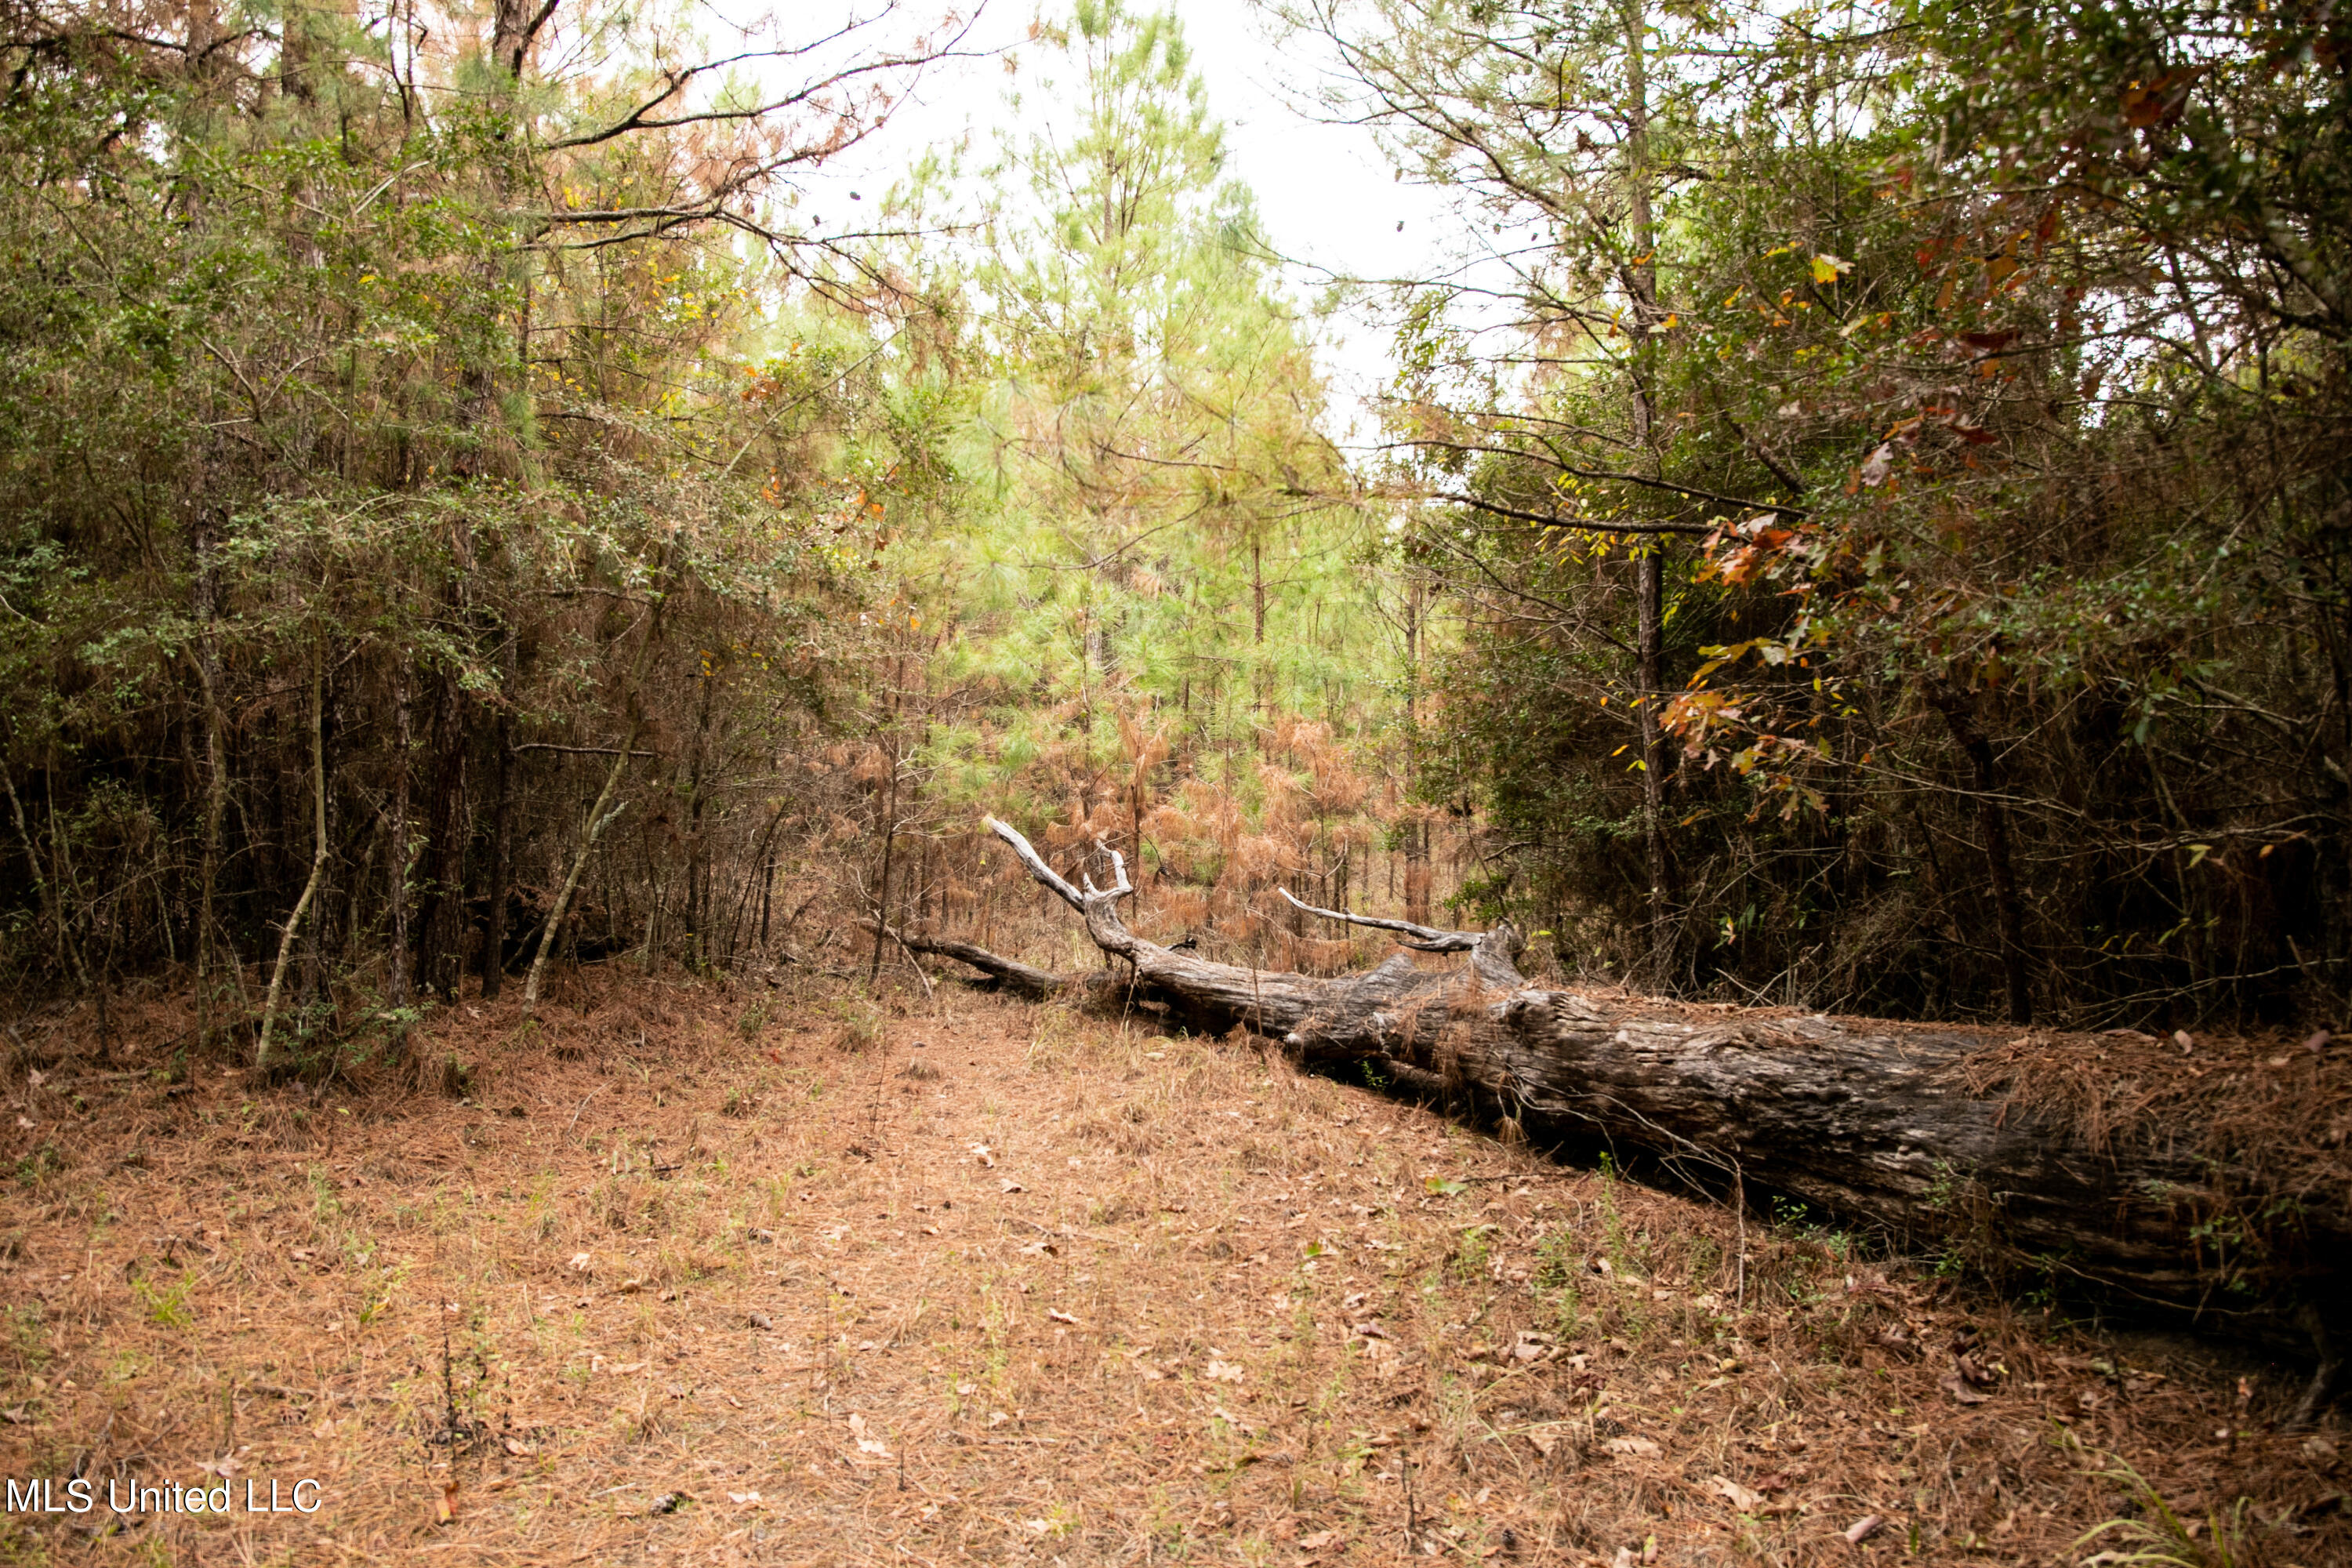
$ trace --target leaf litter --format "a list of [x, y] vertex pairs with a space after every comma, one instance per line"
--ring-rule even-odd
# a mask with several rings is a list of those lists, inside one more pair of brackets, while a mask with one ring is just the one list
[[[476, 1064], [470, 1101], [267, 1085], [213, 1062], [175, 1084], [60, 1053], [9, 1085], [52, 1153], [0, 1193], [0, 1278], [16, 1310], [0, 1365], [0, 1471], [316, 1476], [326, 1505], [311, 1517], [0, 1518], [6, 1556], [79, 1562], [629, 1560], [1377, 1563], [1438, 1555], [1464, 1561], [1808, 1563], [1850, 1556], [1963, 1563], [2074, 1563], [2084, 1533], [2137, 1507], [2125, 1466], [2184, 1521], [2220, 1520], [2246, 1563], [2352, 1561], [2341, 1431], [2282, 1432], [2292, 1371], [2160, 1336], [2099, 1337], [2010, 1309], [1931, 1270], [1868, 1261], [1848, 1237], [1751, 1217], [1743, 1233], [1728, 1213], [1543, 1158], [1255, 1050], [977, 996], [893, 999], [879, 1034], [951, 1042], [960, 1070], [881, 1093], [838, 1021], [864, 1000], [815, 981], [782, 991], [754, 1041], [721, 985], [582, 978], [530, 1032], [509, 1000], [428, 1017], [415, 1048]], [[187, 1001], [160, 994], [115, 1008], [118, 1064], [182, 1033]], [[1069, 1173], [1052, 1191], [1027, 1191], [999, 1165]]]

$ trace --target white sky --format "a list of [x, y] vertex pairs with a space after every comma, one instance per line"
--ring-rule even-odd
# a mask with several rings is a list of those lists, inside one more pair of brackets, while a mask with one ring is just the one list
[[[1312, 300], [1327, 273], [1362, 277], [1428, 276], [1445, 268], [1451, 223], [1444, 194], [1397, 180], [1369, 130], [1318, 122], [1291, 107], [1314, 97], [1316, 58], [1296, 47], [1278, 53], [1248, 0], [1173, 0], [1214, 113], [1226, 126], [1230, 174], [1251, 186], [1276, 247], [1304, 265], [1292, 271], [1292, 293], [1302, 304]], [[806, 181], [803, 212], [826, 216], [848, 213], [847, 192], [856, 188], [871, 202], [927, 147], [950, 143], [969, 131], [982, 163], [994, 128], [1007, 124], [1006, 90], [1011, 85], [1034, 86], [1046, 47], [1024, 44], [1038, 0], [991, 0], [966, 47], [981, 50], [1013, 49], [1021, 68], [1009, 76], [999, 58], [955, 61], [933, 68], [882, 131]], [[1388, 373], [1387, 331], [1360, 319], [1339, 319], [1326, 330], [1322, 359], [1343, 419]], [[1048, 16], [1066, 20], [1067, 0], [1049, 1]], [[1129, 0], [1137, 12], [1155, 8], [1151, 0]]]

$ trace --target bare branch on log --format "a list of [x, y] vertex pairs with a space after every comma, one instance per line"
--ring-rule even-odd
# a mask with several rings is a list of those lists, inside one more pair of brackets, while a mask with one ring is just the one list
[[1084, 913], [1085, 900], [1076, 889], [1053, 870], [1021, 833], [992, 816], [983, 817], [983, 825], [1009, 846], [1035, 879], [1058, 896], [1072, 909]]
[[1401, 944], [1419, 951], [1440, 953], [1470, 951], [1480, 940], [1482, 933], [1426, 927], [1402, 921], [1353, 914], [1307, 904], [1291, 894], [1286, 887], [1277, 887], [1276, 892], [1294, 907], [1310, 914], [1339, 921], [1404, 933], [1414, 939]]
[[1008, 989], [1033, 999], [1045, 999], [1079, 984], [1079, 977], [1049, 972], [998, 955], [974, 944], [905, 932], [892, 927], [880, 927], [869, 917], [860, 917], [856, 923], [869, 932], [884, 936], [908, 952], [950, 958], [967, 964], [997, 979]]

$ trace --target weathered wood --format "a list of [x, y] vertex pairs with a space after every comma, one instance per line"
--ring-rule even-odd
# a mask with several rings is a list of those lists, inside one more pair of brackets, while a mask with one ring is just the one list
[[[1213, 1029], [1239, 1025], [1276, 1039], [1302, 1063], [1334, 1068], [1361, 1064], [1414, 1091], [1441, 1092], [1549, 1135], [1580, 1135], [1748, 1192], [1773, 1191], [1817, 1206], [1823, 1218], [1879, 1227], [1910, 1248], [1954, 1249], [1982, 1263], [2063, 1286], [2072, 1282], [2273, 1337], [2343, 1336], [2347, 1307], [2337, 1261], [2352, 1254], [2346, 1193], [2313, 1184], [2284, 1193], [2275, 1179], [2213, 1158], [2196, 1127], [2141, 1119], [2097, 1136], [2064, 1114], [1969, 1086], [1971, 1063], [2006, 1040], [1987, 1031], [1744, 1011], [1718, 1015], [1654, 1001], [1536, 988], [1516, 968], [1521, 940], [1507, 922], [1486, 932], [1456, 932], [1299, 906], [1323, 916], [1395, 931], [1422, 951], [1466, 952], [1465, 965], [1433, 972], [1402, 952], [1366, 973], [1326, 978], [1210, 963], [1129, 931], [1117, 907], [1131, 892], [1121, 857], [1108, 848], [1112, 887], [1063, 879], [1014, 828], [988, 821], [1035, 879], [1079, 913], [1097, 947], [1132, 965], [1129, 994], [1162, 1001]], [[926, 949], [998, 973], [1018, 967], [982, 951], [933, 941]]]
[[1080, 983], [1079, 977], [1056, 973], [1008, 959], [970, 943], [920, 935], [882, 925], [868, 917], [860, 917], [856, 922], [860, 928], [894, 942], [911, 952], [951, 958], [993, 977], [1004, 989], [1033, 1000], [1042, 1000], [1066, 991]]

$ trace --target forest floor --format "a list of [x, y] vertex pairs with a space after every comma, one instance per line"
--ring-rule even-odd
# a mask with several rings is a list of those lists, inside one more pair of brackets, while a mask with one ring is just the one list
[[[468, 1064], [464, 1098], [256, 1080], [236, 1068], [166, 1060], [185, 999], [118, 1003], [104, 1062], [61, 1048], [92, 1037], [89, 1013], [19, 1021], [0, 1200], [0, 1474], [96, 1483], [93, 1511], [0, 1516], [0, 1561], [56, 1563], [1221, 1562], [1289, 1565], [1443, 1559], [1560, 1563], [2067, 1563], [2151, 1543], [2095, 1526], [2131, 1518], [2186, 1563], [2352, 1563], [2343, 1432], [2279, 1433], [2289, 1375], [2188, 1341], [2113, 1338], [2000, 1306], [1958, 1277], [1861, 1256], [1851, 1238], [1786, 1214], [1776, 1224], [1553, 1163], [1361, 1088], [1304, 1075], [1255, 1048], [964, 993], [873, 1002], [843, 983], [677, 983], [589, 971], [531, 1026], [511, 1000], [437, 1009], [423, 1026], [425, 1058]], [[113, 1513], [132, 1479], [228, 1488], [230, 1514]]]

